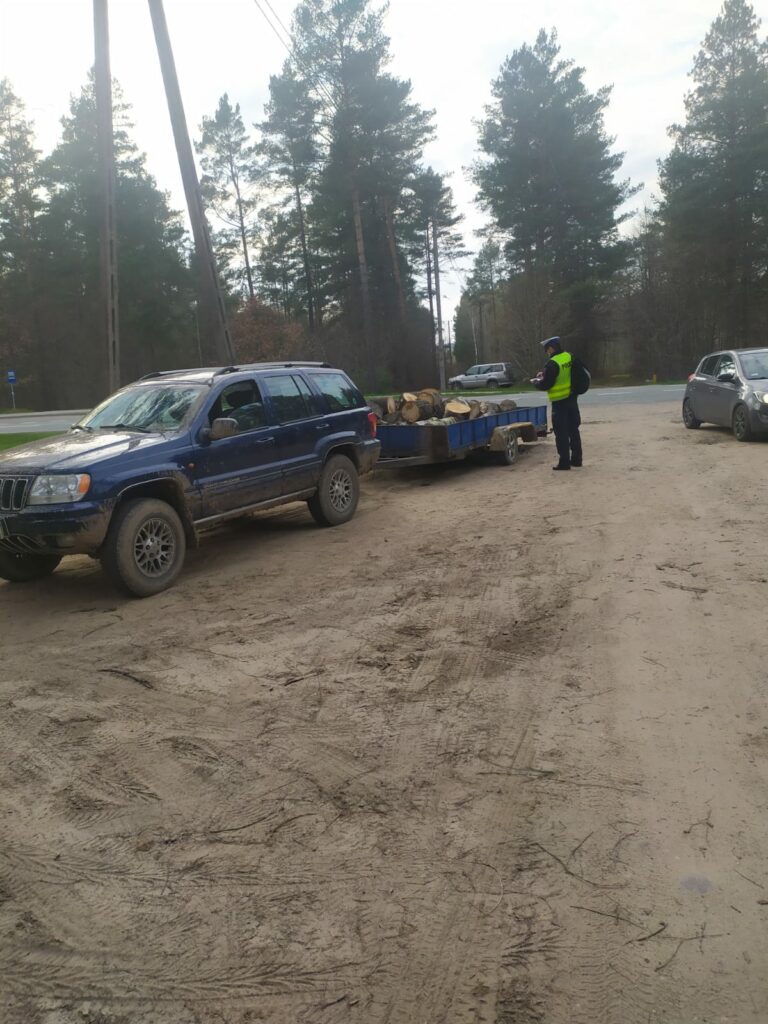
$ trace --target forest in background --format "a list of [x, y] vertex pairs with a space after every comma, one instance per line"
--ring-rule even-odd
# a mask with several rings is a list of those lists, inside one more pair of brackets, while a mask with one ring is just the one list
[[[558, 332], [600, 376], [682, 377], [708, 349], [768, 344], [768, 47], [753, 9], [745, 0], [727, 0], [694, 59], [683, 124], [670, 126], [671, 150], [659, 163], [659, 197], [639, 215], [631, 206], [639, 185], [621, 177], [623, 157], [603, 125], [611, 89], [587, 90], [582, 68], [561, 53], [554, 29], [510, 53], [492, 84], [490, 102], [477, 116], [477, 159], [461, 173], [471, 174], [487, 224], [467, 254], [448, 177], [427, 166], [424, 149], [434, 134], [434, 116], [415, 101], [410, 83], [391, 74], [385, 7], [368, 0], [302, 0], [293, 13], [291, 55], [269, 83], [269, 100], [259, 123], [246, 124], [236, 98], [226, 94], [193, 132], [237, 356], [242, 360], [319, 358], [344, 367], [369, 390], [422, 386], [437, 382], [437, 274], [473, 258], [454, 323], [453, 369], [484, 361], [512, 360], [526, 376], [540, 365], [539, 339]], [[103, 395], [106, 387], [106, 351], [101, 310], [95, 104], [92, 79], [71, 101], [57, 146], [46, 156], [37, 149], [32, 121], [8, 79], [0, 82], [0, 365], [18, 373], [20, 404], [38, 408], [86, 407]], [[196, 260], [181, 216], [157, 186], [133, 140], [130, 111], [116, 84], [114, 109], [122, 381], [156, 369], [217, 362], [196, 298]]]

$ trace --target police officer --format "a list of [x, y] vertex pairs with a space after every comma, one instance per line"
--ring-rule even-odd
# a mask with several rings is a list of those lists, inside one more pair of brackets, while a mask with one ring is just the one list
[[581, 422], [577, 396], [573, 391], [572, 380], [572, 370], [574, 362], [572, 355], [562, 349], [560, 338], [556, 336], [540, 342], [548, 359], [543, 369], [532, 382], [539, 390], [546, 391], [552, 404], [552, 423], [559, 459], [558, 464], [552, 469], [560, 471], [582, 466], [582, 447], [579, 429]]

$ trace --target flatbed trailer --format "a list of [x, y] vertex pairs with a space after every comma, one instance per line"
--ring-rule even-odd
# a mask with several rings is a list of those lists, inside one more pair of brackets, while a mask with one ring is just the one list
[[504, 464], [511, 465], [517, 460], [519, 439], [526, 442], [534, 441], [547, 435], [547, 408], [544, 404], [509, 410], [447, 424], [425, 422], [414, 424], [378, 424], [377, 437], [381, 443], [381, 453], [376, 467], [387, 468], [449, 462], [463, 459], [472, 453], [484, 450], [497, 453]]

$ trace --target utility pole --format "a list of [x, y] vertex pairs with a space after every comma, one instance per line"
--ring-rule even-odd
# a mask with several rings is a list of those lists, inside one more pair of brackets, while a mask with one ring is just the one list
[[446, 372], [442, 320], [438, 241], [437, 226], [434, 217], [432, 223], [432, 239], [434, 282], [438, 330], [438, 335], [440, 390], [445, 392], [446, 386]]
[[108, 6], [107, 0], [93, 0], [95, 64], [95, 95], [97, 122], [98, 177], [101, 209], [100, 228], [100, 279], [104, 324], [106, 328], [108, 389], [110, 393], [118, 389], [121, 377], [120, 368], [118, 281], [115, 193], [115, 172], [113, 130], [112, 87], [110, 60]]
[[211, 320], [217, 358], [230, 365], [235, 359], [234, 350], [228, 326], [225, 307], [195, 164], [162, 0], [148, 0], [173, 132], [198, 261], [201, 269], [203, 306]]

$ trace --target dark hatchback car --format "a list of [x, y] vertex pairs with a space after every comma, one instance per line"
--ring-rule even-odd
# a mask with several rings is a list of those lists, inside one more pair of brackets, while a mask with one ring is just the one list
[[294, 501], [306, 501], [313, 518], [324, 527], [343, 524], [353, 516], [359, 499], [359, 476], [371, 470], [379, 454], [375, 418], [359, 390], [343, 372], [321, 363], [277, 363], [155, 373], [115, 393], [63, 435], [17, 447], [0, 456], [0, 578], [19, 583], [51, 574], [65, 554], [87, 554], [99, 559], [107, 575], [125, 591], [144, 598], [170, 587], [181, 570], [187, 547], [196, 545], [199, 531], [232, 517]]
[[738, 441], [749, 441], [756, 437], [768, 435], [768, 349], [755, 348], [716, 352], [704, 357], [695, 372], [689, 376], [683, 403], [683, 420], [686, 427], [696, 430], [703, 422], [729, 427]]

